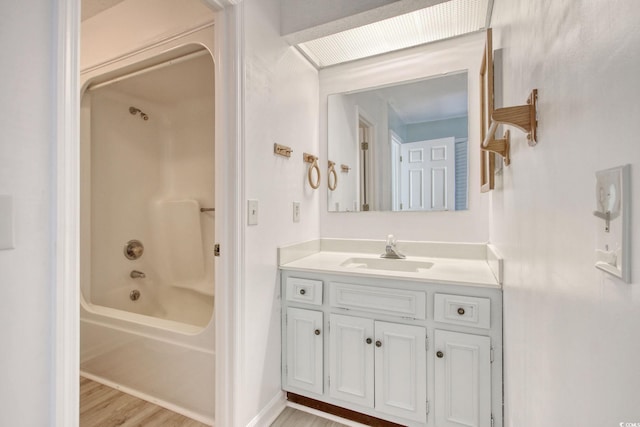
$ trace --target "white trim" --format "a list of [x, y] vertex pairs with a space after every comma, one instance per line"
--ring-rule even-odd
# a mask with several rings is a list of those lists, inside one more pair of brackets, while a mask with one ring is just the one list
[[219, 259], [224, 262], [224, 267], [216, 277], [216, 368], [215, 403], [216, 425], [235, 427], [241, 403], [239, 392], [243, 379], [242, 365], [239, 361], [243, 351], [243, 291], [244, 229], [240, 220], [244, 215], [244, 116], [244, 7], [241, 2], [238, 6], [228, 6], [218, 13], [216, 20], [215, 52], [218, 66], [216, 70], [216, 140], [223, 151], [221, 157], [216, 152], [216, 158], [223, 160], [215, 165], [221, 167], [220, 180], [216, 184], [216, 194], [221, 194], [222, 205], [218, 209], [222, 211], [223, 222], [217, 229], [216, 241], [221, 244], [221, 255]]
[[79, 307], [79, 170], [78, 166], [79, 150], [79, 47], [80, 17], [78, 0], [59, 0], [55, 5], [57, 39], [54, 56], [57, 60], [55, 67], [56, 90], [53, 107], [55, 112], [55, 163], [53, 167], [55, 187], [54, 203], [55, 223], [53, 256], [55, 269], [54, 297], [52, 310], [54, 314], [53, 347], [53, 414], [53, 425], [60, 427], [76, 427], [79, 423]]
[[[52, 301], [54, 326], [52, 333], [54, 342], [53, 355], [53, 417], [55, 427], [77, 427], [79, 423], [79, 311], [80, 307], [79, 258], [79, 118], [80, 114], [79, 57], [80, 27], [79, 0], [61, 0], [56, 3], [57, 23], [56, 79], [57, 85], [54, 107], [57, 113], [55, 120], [56, 154], [53, 179], [56, 185], [55, 206], [55, 245], [53, 256], [55, 264], [55, 297]], [[239, 404], [238, 393], [242, 368], [236, 361], [241, 354], [242, 296], [244, 246], [244, 231], [238, 219], [243, 217], [244, 177], [244, 137], [243, 133], [244, 67], [244, 20], [242, 3], [232, 7], [233, 1], [218, 2], [213, 2], [227, 6], [216, 16], [216, 57], [221, 58], [216, 80], [216, 92], [223, 95], [216, 98], [216, 129], [220, 129], [215, 138], [224, 151], [226, 163], [223, 182], [232, 183], [223, 185], [222, 197], [227, 202], [220, 215], [226, 220], [220, 240], [223, 244], [223, 263], [216, 278], [217, 307], [216, 339], [216, 421], [219, 426], [233, 426]]]
[[247, 425], [246, 427], [270, 426], [288, 405], [283, 392], [279, 392]]

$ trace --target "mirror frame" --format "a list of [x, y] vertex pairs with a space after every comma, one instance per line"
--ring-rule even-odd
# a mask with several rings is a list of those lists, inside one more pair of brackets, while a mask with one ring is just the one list
[[496, 158], [495, 153], [484, 149], [482, 144], [487, 134], [494, 108], [494, 73], [493, 60], [492, 31], [489, 27], [486, 31], [486, 37], [485, 46], [480, 69], [480, 110], [481, 116], [480, 131], [480, 189], [481, 193], [489, 192], [495, 188], [495, 180]]

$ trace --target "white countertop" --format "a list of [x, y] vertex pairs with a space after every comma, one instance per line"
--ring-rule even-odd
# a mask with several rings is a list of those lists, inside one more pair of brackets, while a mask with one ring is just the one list
[[345, 266], [345, 261], [354, 258], [376, 259], [384, 249], [384, 241], [350, 241], [339, 239], [322, 239], [278, 249], [280, 268], [284, 270], [340, 274], [353, 276], [391, 278], [402, 280], [416, 280], [434, 283], [444, 283], [501, 288], [501, 280], [502, 260], [488, 244], [467, 244], [420, 242], [408, 242], [404, 245], [407, 251], [403, 251], [403, 246], [399, 243], [397, 248], [408, 256], [403, 260], [390, 260], [386, 262], [407, 261], [433, 263], [430, 268], [418, 268], [411, 271], [402, 271]]

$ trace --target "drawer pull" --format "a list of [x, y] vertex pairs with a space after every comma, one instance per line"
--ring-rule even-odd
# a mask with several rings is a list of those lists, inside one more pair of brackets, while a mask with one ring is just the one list
[[319, 329], [316, 329], [314, 332], [315, 335], [320, 335], [320, 333], [321, 333]]
[[300, 295], [304, 295], [306, 294], [306, 290], [304, 289], [300, 289], [299, 291]]
[[372, 343], [372, 339], [371, 338], [367, 338], [366, 341], [367, 344], [371, 344]]
[[465, 313], [465, 309], [461, 307], [457, 309], [458, 314], [460, 315], [464, 315]]
[[381, 340], [380, 342], [379, 340], [375, 342], [376, 347], [381, 347], [382, 345]]
[[444, 356], [443, 352], [441, 351], [437, 351], [436, 356], [439, 358], [443, 358]]

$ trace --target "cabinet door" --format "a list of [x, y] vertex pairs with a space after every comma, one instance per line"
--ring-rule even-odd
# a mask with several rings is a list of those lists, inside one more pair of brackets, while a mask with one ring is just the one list
[[287, 333], [286, 379], [289, 386], [319, 394], [323, 394], [323, 312], [288, 307], [287, 312], [287, 321], [286, 325]]
[[420, 422], [426, 422], [426, 330], [422, 327], [382, 322], [375, 322], [375, 409], [381, 412]]
[[490, 337], [447, 331], [435, 330], [435, 394], [434, 401], [436, 426], [441, 427], [486, 427], [491, 425], [491, 377], [490, 354]]
[[373, 343], [374, 333], [374, 323], [372, 319], [368, 319], [334, 314], [330, 315], [330, 396], [337, 399], [372, 408], [374, 404], [374, 347]]

